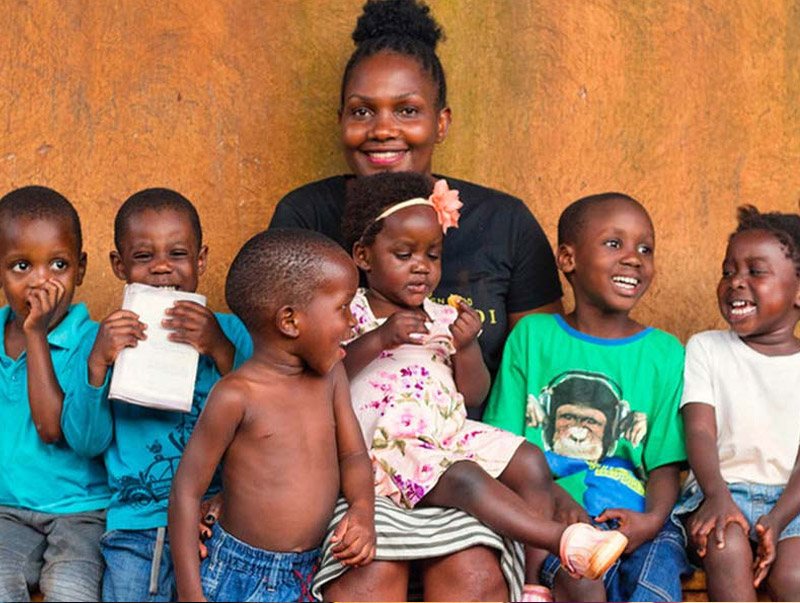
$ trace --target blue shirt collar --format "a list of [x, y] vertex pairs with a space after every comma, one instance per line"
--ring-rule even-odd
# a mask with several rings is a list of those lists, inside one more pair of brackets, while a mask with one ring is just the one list
[[[85, 304], [81, 303], [77, 304], [73, 304], [59, 324], [47, 334], [47, 340], [50, 345], [64, 349], [73, 347], [79, 342], [79, 333], [87, 321], [90, 320], [89, 314]], [[5, 305], [0, 310], [0, 323], [3, 329], [3, 339], [0, 346], [5, 355], [4, 334], [5, 324], [12, 319], [12, 313], [9, 305]]]
[[653, 327], [647, 327], [635, 334], [628, 337], [620, 338], [601, 338], [584, 333], [574, 328], [568, 324], [562, 316], [558, 314], [553, 314], [554, 318], [559, 326], [568, 334], [583, 341], [599, 345], [612, 346], [624, 345], [638, 341], [648, 335], [653, 329]]

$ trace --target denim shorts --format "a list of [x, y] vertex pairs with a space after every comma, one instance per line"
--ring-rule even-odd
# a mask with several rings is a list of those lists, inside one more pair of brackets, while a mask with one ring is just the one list
[[[685, 541], [681, 530], [672, 519], [668, 518], [661, 530], [653, 540], [644, 543], [630, 554], [625, 554], [604, 574], [603, 579], [608, 601], [682, 601], [682, 589], [681, 576], [690, 574], [692, 569], [688, 561], [685, 549]], [[543, 585], [552, 588], [557, 574], [561, 566], [559, 557], [551, 554], [545, 560], [540, 576]], [[602, 524], [597, 526], [604, 530], [613, 527], [607, 524]]]
[[[770, 512], [784, 491], [784, 486], [747, 483], [731, 483], [728, 487], [733, 500], [747, 520], [751, 527], [749, 535], [751, 540], [757, 541], [755, 525], [760, 517]], [[694, 483], [682, 496], [672, 513], [673, 517], [685, 522], [686, 516], [699, 508], [704, 499], [704, 495], [698, 484]], [[800, 537], [800, 514], [798, 514], [787, 525], [778, 537], [778, 541], [794, 537]]]
[[101, 540], [101, 550], [106, 562], [106, 567], [103, 579], [103, 602], [127, 601], [135, 601], [145, 603], [174, 601], [176, 593], [174, 573], [168, 541], [165, 536], [165, 527], [139, 530], [114, 530], [106, 533]]
[[203, 592], [209, 601], [314, 601], [310, 594], [312, 580], [318, 568], [320, 549], [303, 552], [273, 552], [253, 547], [229, 534], [218, 523], [213, 526], [213, 536], [207, 543], [209, 556], [201, 565], [201, 576]]

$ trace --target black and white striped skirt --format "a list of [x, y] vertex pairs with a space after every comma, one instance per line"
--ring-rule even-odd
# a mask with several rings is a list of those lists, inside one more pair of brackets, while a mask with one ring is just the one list
[[[475, 546], [485, 546], [499, 550], [501, 568], [509, 587], [510, 601], [519, 600], [524, 582], [524, 552], [521, 544], [498, 535], [473, 517], [459, 510], [434, 507], [407, 509], [398, 508], [389, 498], [375, 497], [375, 524], [377, 539], [376, 560], [400, 560], [407, 561], [445, 556]], [[347, 567], [338, 562], [332, 555], [330, 538], [336, 525], [341, 519], [347, 508], [346, 500], [339, 498], [323, 546], [322, 558], [319, 571], [314, 579], [312, 594], [321, 601], [323, 587], [346, 572]]]

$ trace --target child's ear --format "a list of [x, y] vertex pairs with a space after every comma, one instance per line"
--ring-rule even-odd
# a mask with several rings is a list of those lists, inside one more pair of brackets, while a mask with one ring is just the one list
[[299, 338], [298, 318], [296, 309], [291, 306], [286, 305], [279, 308], [276, 314], [276, 326], [281, 333], [286, 336], [293, 339]]
[[123, 261], [119, 253], [115, 250], [110, 252], [109, 257], [112, 269], [116, 277], [120, 280], [127, 282], [128, 278], [125, 266]]
[[556, 262], [559, 269], [566, 275], [574, 271], [575, 267], [575, 251], [573, 246], [568, 244], [559, 244], [556, 255]]
[[86, 252], [81, 252], [78, 263], [78, 268], [76, 278], [76, 286], [82, 285], [83, 280], [85, 276], [87, 265], [87, 256]]
[[452, 119], [451, 108], [446, 107], [439, 112], [437, 120], [437, 132], [435, 142], [440, 143], [444, 141], [447, 135]]
[[199, 251], [197, 261], [197, 270], [198, 276], [203, 275], [207, 267], [208, 245], [202, 245]]
[[369, 272], [371, 268], [371, 255], [367, 246], [366, 246], [359, 240], [354, 243], [352, 253], [353, 259], [357, 267], [365, 272]]

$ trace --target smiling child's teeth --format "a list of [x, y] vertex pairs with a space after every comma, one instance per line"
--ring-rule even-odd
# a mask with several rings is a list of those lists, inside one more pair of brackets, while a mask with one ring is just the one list
[[616, 283], [628, 286], [635, 286], [639, 284], [639, 279], [632, 277], [619, 276], [615, 276], [611, 279]]

